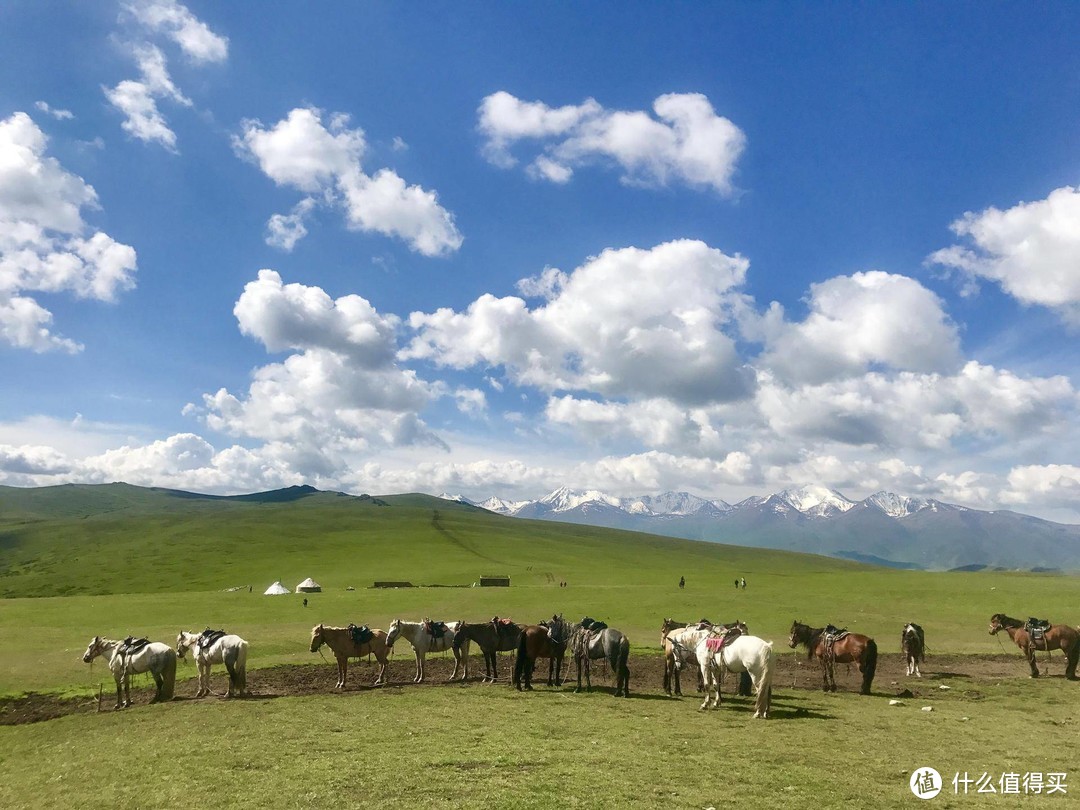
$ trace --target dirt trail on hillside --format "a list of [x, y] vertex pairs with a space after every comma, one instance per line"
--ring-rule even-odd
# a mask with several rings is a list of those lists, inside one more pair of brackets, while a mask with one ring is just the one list
[[[903, 697], [925, 697], [937, 692], [945, 684], [958, 694], [978, 699], [980, 683], [1027, 678], [1027, 665], [1020, 655], [934, 655], [925, 663], [922, 679], [908, 678], [900, 654], [882, 654], [872, 689], [875, 695], [895, 697], [907, 690], [912, 693]], [[328, 663], [281, 666], [249, 671], [248, 682], [252, 700], [319, 694], [355, 695], [371, 691], [377, 667], [365, 661], [351, 662], [345, 690], [335, 691], [336, 667], [331, 658]], [[388, 668], [389, 685], [378, 688], [404, 692], [416, 688], [473, 689], [508, 689], [511, 670], [511, 656], [500, 655], [501, 684], [482, 684], [483, 659], [475, 655], [470, 661], [470, 680], [464, 685], [446, 683], [454, 665], [452, 655], [430, 656], [426, 662], [426, 683], [412, 684], [415, 667], [411, 655], [392, 658]], [[0, 698], [0, 725], [16, 725], [50, 720], [68, 715], [99, 712], [98, 697], [66, 698], [44, 693], [29, 693], [19, 697]], [[817, 661], [807, 662], [803, 654], [775, 656], [774, 692], [792, 689], [820, 689], [822, 680]], [[656, 655], [631, 656], [631, 693], [662, 694], [663, 659]], [[855, 666], [836, 665], [836, 680], [841, 691], [857, 693], [861, 679]], [[149, 676], [139, 676], [133, 684], [132, 696], [136, 709], [148, 704], [154, 692], [150, 685], [140, 686]], [[593, 663], [593, 687], [611, 691], [614, 682], [605, 664]], [[195, 700], [196, 680], [192, 677], [176, 683], [176, 700]], [[113, 711], [115, 689], [111, 677], [104, 685], [99, 711]], [[691, 671], [682, 679], [685, 700], [697, 699], [696, 676]], [[211, 688], [222, 693], [227, 687], [227, 678], [222, 668], [215, 667]], [[540, 661], [533, 681], [536, 689], [546, 689], [547, 662]], [[1063, 677], [1064, 659], [1059, 655], [1052, 660], [1049, 675], [1055, 678]], [[727, 680], [724, 687], [725, 696], [731, 691], [733, 681]], [[214, 701], [223, 699], [211, 696], [199, 700]]]

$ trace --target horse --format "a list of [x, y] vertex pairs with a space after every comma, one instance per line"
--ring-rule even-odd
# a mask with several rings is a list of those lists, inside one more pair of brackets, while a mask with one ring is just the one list
[[[693, 647], [677, 646], [678, 633], [674, 640], [668, 638], [669, 634], [686, 628], [690, 625], [665, 618], [661, 630], [661, 644], [665, 661], [663, 688], [668, 695], [672, 696], [672, 682], [674, 682], [674, 695], [681, 696], [680, 674], [683, 664], [690, 664], [694, 667], [698, 677], [698, 692], [704, 692], [704, 685]], [[750, 696], [752, 681], [747, 673], [740, 674], [738, 692], [739, 696]], [[719, 625], [726, 629], [738, 629], [744, 634], [748, 634], [747, 626], [737, 619], [735, 622]], [[701, 629], [713, 625], [703, 618], [690, 629]]]
[[422, 683], [424, 676], [424, 661], [427, 653], [452, 650], [455, 657], [455, 667], [448, 681], [453, 681], [457, 676], [458, 670], [462, 668], [462, 681], [465, 676], [464, 667], [467, 667], [467, 659], [469, 652], [469, 643], [467, 639], [463, 642], [464, 653], [452, 647], [454, 637], [459, 628], [460, 622], [443, 623], [444, 631], [440, 637], [433, 632], [437, 625], [427, 619], [421, 622], [409, 622], [394, 618], [386, 634], [386, 646], [391, 649], [399, 637], [404, 637], [413, 648], [416, 661], [416, 675], [413, 683]]
[[721, 703], [720, 684], [725, 671], [747, 676], [752, 680], [756, 697], [754, 718], [767, 719], [771, 704], [771, 695], [773, 664], [772, 643], [755, 636], [745, 635], [740, 633], [730, 640], [720, 641], [726, 633], [710, 629], [699, 640], [695, 651], [705, 682], [705, 699], [700, 709], [718, 708]]
[[[485, 669], [484, 682], [497, 682], [498, 676], [497, 651], [515, 651], [522, 631], [522, 627], [512, 622], [504, 622], [496, 618], [489, 622], [475, 623], [458, 622], [459, 628], [454, 637], [452, 645], [455, 655], [459, 655], [462, 645], [467, 641], [476, 642], [484, 655]], [[465, 673], [463, 680], [467, 677], [467, 658]]]
[[1080, 650], [1080, 632], [1069, 625], [1052, 625], [1044, 631], [1042, 639], [1033, 639], [1022, 621], [998, 612], [990, 618], [989, 634], [995, 635], [1001, 630], [1005, 630], [1011, 638], [1024, 653], [1030, 667], [1030, 677], [1036, 678], [1040, 675], [1035, 656], [1035, 651], [1060, 649], [1066, 656], [1065, 678], [1072, 680], [1077, 679], [1076, 671]]
[[184, 659], [187, 652], [191, 648], [198, 670], [198, 680], [199, 684], [195, 697], [201, 697], [211, 694], [210, 682], [211, 666], [216, 663], [225, 665], [229, 678], [229, 685], [224, 697], [242, 697], [246, 692], [246, 665], [248, 642], [239, 636], [232, 634], [221, 635], [215, 638], [199, 633], [180, 631], [177, 637], [175, 650], [178, 659]]
[[536, 659], [542, 657], [550, 659], [548, 686], [562, 686], [561, 669], [569, 635], [569, 626], [560, 614], [552, 617], [550, 622], [524, 626], [518, 643], [513, 678], [513, 684], [517, 690], [532, 690], [532, 676]]
[[116, 683], [117, 693], [116, 709], [131, 706], [130, 691], [130, 675], [149, 671], [154, 679], [157, 689], [151, 703], [173, 700], [174, 693], [177, 658], [175, 651], [166, 644], [158, 642], [149, 642], [129, 652], [127, 643], [131, 638], [124, 641], [110, 640], [95, 635], [81, 659], [86, 663], [90, 663], [99, 655], [105, 656]]
[[823, 691], [836, 691], [834, 663], [856, 663], [863, 676], [860, 694], [869, 695], [877, 664], [877, 646], [874, 639], [865, 635], [849, 632], [836, 639], [826, 639], [825, 628], [812, 628], [795, 620], [790, 631], [789, 645], [792, 649], [801, 644], [806, 647], [808, 660], [816, 657], [820, 660], [823, 674]]
[[925, 660], [925, 637], [923, 629], [919, 624], [909, 623], [904, 628], [901, 638], [901, 650], [905, 659], [908, 676], [914, 675], [921, 678], [919, 664]]
[[381, 686], [387, 682], [385, 677], [388, 664], [388, 655], [390, 648], [387, 642], [387, 633], [380, 629], [372, 629], [372, 637], [363, 643], [356, 643], [349, 627], [327, 627], [323, 623], [312, 628], [311, 634], [310, 651], [315, 654], [324, 642], [333, 652], [337, 662], [338, 676], [335, 688], [343, 690], [347, 675], [349, 658], [361, 658], [366, 655], [374, 654], [380, 666], [373, 686]]
[[615, 696], [629, 697], [629, 683], [630, 671], [628, 665], [629, 641], [621, 631], [605, 626], [597, 632], [583, 622], [574, 624], [571, 628], [568, 644], [576, 667], [577, 685], [575, 692], [581, 692], [582, 672], [584, 668], [587, 691], [591, 691], [590, 660], [606, 659], [616, 679]]

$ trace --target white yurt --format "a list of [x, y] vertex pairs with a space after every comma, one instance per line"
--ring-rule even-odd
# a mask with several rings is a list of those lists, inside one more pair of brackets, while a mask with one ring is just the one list
[[321, 592], [322, 587], [310, 577], [297, 585], [295, 589], [298, 593], [302, 592], [307, 593]]
[[279, 595], [288, 594], [291, 592], [279, 581], [275, 581], [264, 593], [264, 595]]

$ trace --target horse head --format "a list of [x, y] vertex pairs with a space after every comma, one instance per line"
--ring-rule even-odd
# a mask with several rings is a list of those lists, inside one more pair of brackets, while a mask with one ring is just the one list
[[323, 624], [320, 624], [312, 628], [310, 647], [310, 652], [315, 653], [325, 641]]
[[795, 620], [792, 625], [789, 638], [789, 647], [794, 648], [805, 641], [809, 642], [809, 627]]
[[100, 636], [95, 636], [88, 646], [82, 657], [83, 663], [89, 663], [96, 657], [102, 653], [102, 640]]
[[189, 635], [184, 631], [180, 631], [177, 637], [175, 648], [176, 653], [178, 658], [183, 660], [188, 650], [192, 645]]
[[397, 618], [392, 621], [387, 631], [385, 643], [388, 648], [392, 647], [400, 635], [402, 623], [401, 619]]
[[1006, 623], [1007, 617], [1003, 614], [999, 613], [993, 615], [990, 620], [989, 629], [989, 635], [996, 635], [1001, 630], [1006, 628]]

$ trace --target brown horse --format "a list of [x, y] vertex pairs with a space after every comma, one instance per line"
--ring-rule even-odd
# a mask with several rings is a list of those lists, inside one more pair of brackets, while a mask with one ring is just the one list
[[809, 659], [817, 657], [821, 663], [823, 674], [823, 691], [836, 691], [834, 672], [834, 663], [856, 663], [863, 676], [860, 694], [869, 695], [876, 668], [878, 650], [874, 639], [864, 635], [850, 632], [831, 640], [825, 635], [825, 628], [813, 628], [794, 620], [790, 633], [789, 645], [792, 649], [801, 644], [807, 648]]
[[[486, 673], [482, 681], [495, 683], [498, 679], [497, 651], [512, 651], [517, 649], [522, 629], [518, 624], [496, 618], [491, 621], [479, 623], [460, 622], [453, 640], [453, 650], [456, 656], [460, 655], [462, 645], [468, 640], [476, 642], [484, 656]], [[467, 659], [463, 679], [467, 677]]]
[[1032, 638], [1023, 621], [999, 613], [993, 615], [990, 620], [989, 634], [995, 635], [1001, 630], [1005, 630], [1011, 638], [1024, 653], [1030, 667], [1030, 677], [1035, 678], [1040, 675], [1035, 656], [1035, 651], [1048, 651], [1058, 649], [1062, 650], [1066, 657], [1065, 677], [1073, 681], [1077, 678], [1076, 671], [1080, 650], [1080, 632], [1069, 625], [1051, 625], [1044, 633], [1041, 639]]
[[373, 629], [371, 639], [359, 645], [353, 639], [350, 629], [343, 627], [331, 627], [320, 624], [312, 629], [310, 648], [311, 653], [317, 652], [324, 643], [331, 649], [336, 658], [338, 671], [337, 689], [343, 689], [346, 679], [349, 658], [359, 658], [373, 653], [380, 664], [378, 675], [373, 685], [377, 687], [386, 683], [385, 677], [390, 649], [386, 643], [387, 632], [379, 629]]
[[513, 680], [514, 686], [519, 690], [532, 690], [532, 676], [536, 658], [550, 658], [548, 686], [561, 686], [561, 666], [566, 650], [570, 627], [560, 614], [553, 617], [550, 622], [522, 627], [517, 649]]
[[[661, 629], [661, 644], [664, 656], [665, 667], [663, 681], [663, 689], [670, 697], [673, 693], [672, 686], [674, 684], [674, 695], [681, 696], [680, 672], [682, 662], [692, 665], [697, 673], [697, 692], [704, 692], [704, 682], [693, 650], [687, 650], [688, 658], [685, 662], [678, 661], [676, 657], [676, 648], [667, 635], [673, 631], [689, 627], [689, 623], [678, 622], [670, 618], [664, 618]], [[739, 675], [738, 695], [747, 696], [751, 694], [752, 682], [749, 674], [744, 672]], [[744, 634], [748, 634], [748, 629], [744, 622], [738, 620], [720, 626], [727, 629], [738, 629]], [[702, 619], [693, 626], [714, 626], [708, 620]]]

